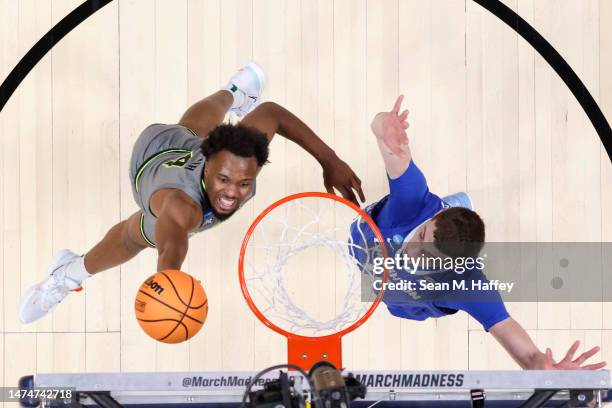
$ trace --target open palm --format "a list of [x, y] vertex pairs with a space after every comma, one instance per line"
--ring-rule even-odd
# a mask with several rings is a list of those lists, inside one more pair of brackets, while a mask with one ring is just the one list
[[545, 353], [540, 358], [537, 365], [537, 369], [552, 370], [597, 370], [606, 366], [606, 362], [601, 362], [587, 365], [583, 365], [587, 360], [599, 351], [599, 347], [595, 347], [583, 353], [574, 360], [574, 355], [576, 352], [580, 343], [579, 341], [575, 341], [561, 361], [555, 362], [550, 348], [547, 348]]
[[383, 141], [388, 148], [395, 154], [402, 157], [405, 156], [406, 152], [404, 146], [408, 144], [408, 138], [405, 130], [410, 126], [406, 120], [408, 116], [408, 110], [404, 110], [400, 115], [399, 112], [403, 99], [403, 95], [400, 95], [397, 99], [392, 110], [384, 115], [382, 121]]

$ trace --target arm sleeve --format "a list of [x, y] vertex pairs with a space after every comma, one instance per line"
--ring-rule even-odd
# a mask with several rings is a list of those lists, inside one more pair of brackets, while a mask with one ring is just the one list
[[458, 310], [463, 310], [479, 322], [487, 332], [496, 324], [510, 317], [498, 292], [488, 292], [486, 301], [472, 301], [450, 302], [445, 302], [444, 307], [446, 307]]
[[[452, 308], [458, 310], [463, 310], [475, 319], [483, 326], [484, 330], [488, 332], [491, 327], [500, 322], [506, 319], [510, 316], [505, 307], [505, 304], [499, 291], [493, 289], [487, 290], [477, 290], [471, 289], [466, 291], [461, 290], [453, 292], [447, 296], [447, 301], [445, 307]], [[483, 271], [475, 269], [470, 271], [464, 276], [469, 287], [471, 287], [473, 282], [478, 282], [485, 283], [489, 281]]]
[[500, 300], [499, 302], [470, 302], [464, 306], [464, 310], [481, 324], [484, 330], [488, 332], [494, 325], [510, 317], [510, 316], [505, 307], [504, 303]]
[[430, 201], [435, 200], [441, 201], [439, 198], [430, 192], [425, 177], [421, 171], [412, 160], [405, 172], [399, 177], [394, 179], [388, 178], [390, 192], [388, 202], [381, 210], [377, 218], [377, 222], [383, 226], [394, 226], [399, 224], [408, 223], [418, 216], [426, 206], [433, 205]]

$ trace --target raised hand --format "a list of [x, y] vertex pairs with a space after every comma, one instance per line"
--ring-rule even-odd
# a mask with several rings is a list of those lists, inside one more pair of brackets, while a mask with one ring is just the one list
[[547, 348], [545, 353], [540, 355], [536, 364], [536, 369], [551, 370], [597, 370], [606, 366], [606, 362], [602, 362], [584, 365], [587, 360], [599, 351], [600, 347], [595, 347], [583, 353], [574, 360], [574, 356], [581, 342], [575, 341], [561, 361], [555, 362], [551, 349]]
[[382, 113], [378, 119], [381, 120], [379, 132], [375, 132], [377, 137], [381, 138], [386, 146], [390, 149], [392, 153], [402, 157], [406, 157], [406, 150], [404, 146], [408, 145], [408, 138], [406, 132], [406, 130], [409, 126], [407, 119], [409, 111], [405, 109], [401, 114], [399, 113], [404, 96], [400, 95], [395, 102], [393, 109], [389, 112]]

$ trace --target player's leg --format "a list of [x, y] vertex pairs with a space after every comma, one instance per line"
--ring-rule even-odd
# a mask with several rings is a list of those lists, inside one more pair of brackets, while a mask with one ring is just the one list
[[111, 228], [100, 242], [84, 255], [84, 266], [86, 271], [90, 274], [95, 274], [127, 262], [148, 246], [141, 234], [139, 225], [142, 212], [138, 211], [127, 219], [117, 224]]
[[183, 115], [178, 124], [187, 127], [193, 131], [200, 137], [204, 138], [217, 126], [222, 122], [227, 112], [231, 107], [234, 100], [233, 94], [227, 90], [221, 90], [193, 104]]
[[147, 247], [146, 241], [139, 233], [140, 211], [129, 218], [113, 226], [101, 241], [84, 256], [80, 256], [69, 250], [63, 250], [57, 253], [51, 261], [44, 279], [29, 289], [22, 297], [19, 308], [19, 318], [24, 323], [30, 323], [43, 317], [65, 298], [72, 291], [79, 291], [82, 281], [94, 274], [121, 264], [131, 259], [143, 249]]
[[256, 63], [250, 63], [235, 74], [230, 80], [225, 88], [207, 97], [191, 106], [183, 115], [178, 124], [193, 130], [199, 137], [206, 138], [210, 131], [220, 124], [228, 110], [233, 112], [242, 117], [255, 107], [259, 101], [265, 84], [265, 76], [262, 69]]

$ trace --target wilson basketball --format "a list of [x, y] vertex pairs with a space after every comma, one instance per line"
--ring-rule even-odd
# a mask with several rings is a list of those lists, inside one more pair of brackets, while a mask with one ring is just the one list
[[144, 331], [151, 337], [161, 342], [168, 343], [179, 343], [187, 340], [195, 335], [201, 328], [206, 318], [208, 310], [207, 297], [202, 285], [189, 274], [176, 270], [166, 270], [157, 273], [146, 280], [141, 286], [136, 296], [135, 303], [135, 311], [138, 322]]

